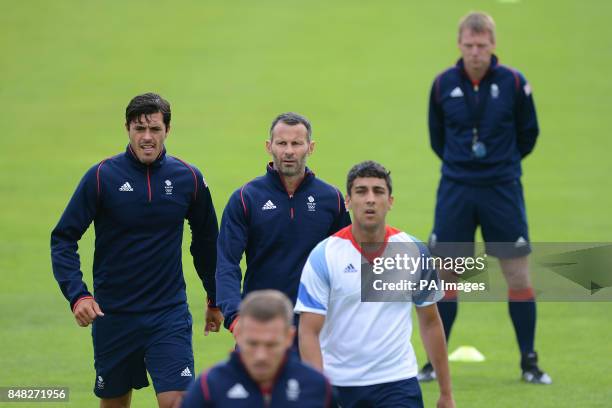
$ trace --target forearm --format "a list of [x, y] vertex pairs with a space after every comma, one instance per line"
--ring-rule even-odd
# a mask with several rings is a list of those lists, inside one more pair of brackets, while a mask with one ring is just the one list
[[303, 361], [322, 372], [323, 370], [323, 363], [318, 334], [311, 330], [301, 328], [298, 332], [299, 338], [299, 346], [300, 356]]
[[239, 266], [236, 264], [237, 271], [230, 270], [225, 267], [217, 269], [216, 284], [216, 305], [220, 308], [225, 320], [224, 323], [228, 329], [237, 314], [241, 300], [240, 285], [240, 281], [241, 275]]
[[80, 264], [76, 242], [69, 242], [63, 239], [54, 231], [52, 236], [51, 251], [52, 267], [55, 278], [65, 298], [69, 301], [71, 309], [76, 301], [83, 296], [91, 295], [82, 279], [83, 275], [80, 269]]
[[247, 246], [248, 230], [240, 198], [235, 192], [230, 199], [223, 214], [217, 242], [216, 288], [217, 304], [223, 313], [225, 327], [229, 329], [238, 311], [239, 306], [242, 299], [241, 292], [242, 272], [240, 266], [241, 260]]
[[216, 304], [216, 265], [217, 261], [216, 250], [216, 243], [211, 243], [209, 239], [208, 241], [192, 242], [191, 251], [193, 258], [193, 264], [205, 290], [208, 298], [214, 307]]
[[437, 97], [436, 97], [438, 81], [436, 81], [431, 89], [428, 117], [430, 144], [432, 149], [442, 161], [444, 153], [444, 144], [445, 140], [444, 129], [444, 116]]
[[436, 319], [432, 319], [432, 321], [421, 323], [421, 336], [428, 356], [435, 370], [440, 389], [441, 395], [451, 395], [452, 391], [446, 344], [444, 332], [439, 315]]
[[95, 217], [98, 199], [96, 191], [96, 175], [97, 166], [93, 166], [82, 179], [57, 224], [51, 233], [50, 245], [53, 274], [64, 296], [70, 302], [71, 310], [80, 297], [91, 295], [83, 281], [83, 277], [78, 250], [78, 242]]
[[529, 131], [526, 131], [519, 135], [517, 142], [517, 146], [521, 156], [521, 158], [524, 158], [532, 152], [535, 146], [538, 133], [537, 129], [533, 129]]
[[519, 91], [519, 96], [516, 108], [516, 121], [515, 126], [517, 133], [517, 146], [522, 158], [526, 157], [534, 149], [539, 132], [539, 128], [536, 111], [530, 88], [525, 78], [521, 78], [521, 88]]
[[430, 144], [432, 149], [436, 155], [441, 160], [443, 160], [444, 152], [444, 141], [442, 138], [438, 138], [434, 139], [433, 136], [430, 140]]
[[215, 212], [209, 190], [205, 185], [202, 192], [193, 204], [187, 218], [191, 228], [192, 236], [192, 241], [190, 249], [193, 259], [194, 266], [196, 270], [210, 301], [215, 305], [216, 299], [216, 285], [215, 278], [217, 262], [217, 243], [219, 231]]

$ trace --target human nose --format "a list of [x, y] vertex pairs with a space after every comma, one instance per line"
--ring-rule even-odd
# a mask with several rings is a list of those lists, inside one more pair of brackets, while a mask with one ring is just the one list
[[367, 204], [371, 204], [375, 203], [375, 196], [374, 192], [370, 191], [369, 191], [366, 196], [366, 202]]
[[286, 157], [291, 157], [293, 156], [295, 152], [292, 146], [291, 145], [287, 145], [285, 149], [284, 153]]
[[152, 129], [146, 128], [148, 129], [145, 129], [142, 135], [142, 138], [146, 140], [151, 140], [153, 138], [153, 134], [151, 130]]
[[263, 361], [267, 360], [267, 356], [268, 357], [266, 352], [265, 347], [261, 346], [257, 347], [256, 347], [254, 351], [254, 356], [256, 361]]

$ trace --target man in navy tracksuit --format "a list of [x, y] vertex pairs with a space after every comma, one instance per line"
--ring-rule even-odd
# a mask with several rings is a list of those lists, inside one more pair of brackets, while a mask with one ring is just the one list
[[292, 344], [295, 331], [293, 324], [293, 307], [288, 297], [276, 290], [263, 290], [253, 292], [246, 296], [240, 308], [240, 324], [234, 332], [240, 351], [234, 351], [227, 362], [219, 364], [202, 374], [190, 388], [182, 403], [183, 408], [219, 407], [272, 408], [276, 407], [323, 408], [332, 406], [332, 396], [331, 387], [325, 376], [313, 368], [301, 363], [295, 354], [288, 351]]
[[[495, 26], [491, 17], [483, 13], [471, 13], [460, 22], [458, 43], [462, 57], [455, 66], [445, 71], [435, 79], [431, 90], [429, 112], [430, 139], [432, 148], [442, 161], [442, 176], [438, 190], [434, 228], [429, 242], [432, 252], [441, 256], [473, 256], [475, 229], [480, 225], [488, 254], [498, 257], [509, 288], [509, 310], [521, 353], [521, 366], [524, 381], [540, 384], [550, 384], [550, 377], [539, 369], [534, 344], [536, 314], [534, 293], [529, 276], [527, 255], [531, 252], [521, 181], [521, 160], [533, 150], [539, 129], [530, 85], [522, 75], [513, 69], [499, 64], [493, 52], [495, 48]], [[447, 291], [444, 301], [437, 303], [448, 340], [457, 311], [457, 292]], [[421, 381], [433, 380], [435, 374], [429, 362], [418, 375]], [[456, 280], [456, 276], [447, 271], [441, 271], [442, 278], [448, 281]]]
[[[208, 294], [207, 331], [219, 331], [222, 317], [215, 303], [215, 278], [217, 221], [208, 186], [199, 170], [177, 158], [167, 155], [164, 145], [170, 126], [170, 104], [158, 95], [149, 93], [134, 97], [126, 109], [126, 128], [130, 137], [126, 152], [100, 162], [91, 168], [82, 179], [51, 236], [51, 249], [53, 272], [78, 324], [84, 328], [93, 322], [92, 332], [96, 375], [94, 392], [100, 398], [102, 407], [130, 406], [131, 390], [148, 386], [147, 371], [151, 375], [160, 407], [172, 407], [193, 380], [192, 322], [186, 301], [185, 284], [182, 271], [181, 250], [184, 219], [188, 220], [192, 233], [191, 251], [196, 269]], [[90, 292], [82, 279], [77, 243], [93, 220], [95, 228], [95, 248], [93, 268], [94, 296]]]
[[242, 254], [246, 254], [246, 270], [243, 289], [243, 295], [258, 289], [276, 289], [282, 291], [295, 303], [301, 272], [308, 255], [317, 243], [351, 223], [339, 190], [317, 178], [306, 166], [306, 158], [313, 152], [315, 142], [311, 140], [311, 125], [307, 119], [295, 113], [283, 113], [273, 121], [266, 146], [274, 161], [266, 167], [266, 174], [251, 181], [235, 191], [232, 195], [223, 213], [218, 241], [217, 282], [217, 301], [223, 313], [225, 326], [232, 331], [237, 323], [237, 313], [241, 298], [240, 286], [242, 276], [240, 266]]

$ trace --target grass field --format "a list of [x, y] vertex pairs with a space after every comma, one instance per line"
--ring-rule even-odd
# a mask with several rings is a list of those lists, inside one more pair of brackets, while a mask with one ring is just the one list
[[[0, 17], [0, 191], [2, 195], [0, 218], [0, 363], [0, 386], [69, 385], [72, 407], [96, 406], [90, 330], [77, 327], [51, 273], [48, 237], [82, 174], [94, 162], [123, 150], [127, 141], [122, 116], [130, 97], [149, 90], [160, 92], [173, 104], [173, 128], [167, 143], [168, 151], [200, 167], [210, 184], [219, 216], [231, 191], [263, 171], [267, 158], [263, 149], [268, 123], [277, 113], [294, 109], [312, 119], [317, 150], [308, 164], [324, 179], [342, 187], [349, 166], [364, 159], [377, 159], [393, 171], [396, 203], [389, 222], [425, 240], [431, 229], [439, 163], [429, 148], [426, 127], [427, 96], [434, 75], [456, 61], [456, 24], [460, 16], [475, 8], [491, 12], [498, 24], [498, 54], [503, 62], [520, 68], [532, 83], [542, 132], [534, 153], [524, 162], [524, 182], [532, 241], [611, 241], [612, 226], [611, 136], [612, 66], [611, 1], [469, 1], [405, 2], [322, 1], [146, 2], [41, 1], [3, 2]], [[542, 364], [556, 382], [550, 387], [527, 386], [519, 383], [518, 355], [505, 303], [462, 304], [449, 346], [474, 345], [488, 357], [484, 364], [451, 364], [456, 400], [459, 407], [605, 407], [612, 401], [612, 303], [540, 303], [537, 338]], [[195, 330], [196, 369], [200, 370], [224, 358], [233, 344], [227, 332], [205, 338], [200, 332], [204, 297], [186, 251], [185, 270]], [[90, 288], [93, 236], [90, 230], [80, 244], [83, 267]], [[152, 387], [134, 393], [133, 407], [154, 406]], [[436, 385], [424, 385], [427, 406], [435, 406]], [[416, 333], [413, 339], [422, 362], [422, 347]]]

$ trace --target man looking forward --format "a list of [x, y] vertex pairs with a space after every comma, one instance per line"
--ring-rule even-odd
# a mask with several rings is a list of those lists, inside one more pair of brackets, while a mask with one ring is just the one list
[[[423, 344], [439, 374], [440, 396], [437, 406], [441, 408], [454, 407], [444, 334], [435, 302], [442, 297], [443, 292], [437, 289], [414, 291], [408, 302], [375, 301], [363, 301], [363, 275], [359, 270], [374, 262], [376, 258], [390, 258], [389, 251], [399, 246], [411, 249], [410, 253], [417, 258], [425, 258], [429, 255], [426, 246], [405, 233], [387, 225], [386, 216], [393, 203], [391, 175], [381, 164], [370, 161], [356, 164], [348, 173], [346, 204], [352, 213], [353, 223], [317, 245], [310, 254], [302, 274], [295, 311], [300, 313], [299, 348], [303, 360], [324, 372], [330, 379], [342, 407], [375, 407], [380, 408], [423, 407], [421, 389], [416, 378], [418, 367], [410, 339], [412, 330], [411, 305], [415, 303]], [[421, 268], [415, 281], [439, 284], [435, 270]]]
[[[181, 250], [184, 220], [188, 220], [192, 233], [191, 252], [196, 270], [208, 295], [205, 331], [218, 331], [223, 319], [215, 303], [215, 277], [217, 221], [209, 189], [199, 170], [177, 158], [167, 155], [164, 144], [170, 129], [171, 112], [169, 103], [157, 94], [147, 93], [133, 98], [126, 109], [125, 124], [129, 142], [125, 152], [100, 162], [89, 169], [79, 184], [51, 236], [51, 251], [53, 271], [62, 292], [68, 301], [78, 325], [85, 327], [91, 324], [94, 350], [95, 380], [94, 392], [101, 400], [101, 407], [130, 407], [132, 390], [148, 386], [147, 371], [152, 378], [159, 406], [169, 408], [178, 403], [193, 379], [192, 322], [187, 305], [181, 257]], [[77, 243], [93, 220], [95, 229], [95, 247], [93, 267], [94, 294], [89, 291], [82, 279]]]
[[[536, 313], [535, 297], [529, 276], [528, 255], [531, 251], [521, 177], [521, 162], [534, 148], [539, 131], [531, 87], [523, 75], [512, 68], [499, 64], [495, 51], [495, 23], [489, 15], [476, 12], [465, 16], [459, 24], [458, 42], [461, 58], [456, 65], [437, 76], [431, 89], [429, 111], [430, 142], [433, 150], [442, 161], [442, 175], [438, 190], [434, 227], [430, 240], [431, 253], [441, 256], [473, 256], [475, 228], [480, 225], [487, 253], [498, 258], [508, 286], [509, 313], [514, 327], [521, 357], [522, 380], [536, 384], [551, 384], [551, 378], [539, 368], [537, 354], [534, 348]], [[438, 305], [448, 340], [457, 312], [457, 293], [449, 291]], [[419, 373], [419, 381], [429, 381], [435, 379], [435, 372], [429, 363]], [[453, 272], [442, 270], [441, 277], [447, 281], [457, 281]]]
[[[273, 160], [266, 166], [266, 174], [247, 183], [233, 193], [223, 213], [218, 243], [217, 282], [218, 303], [224, 315], [226, 327], [232, 331], [238, 322], [238, 309], [242, 296], [259, 289], [277, 289], [284, 293], [295, 303], [301, 271], [310, 251], [317, 243], [350, 223], [350, 219], [338, 189], [316, 177], [306, 165], [307, 158], [314, 152], [315, 143], [312, 139], [311, 123], [301, 115], [291, 112], [277, 115], [270, 128], [266, 148]], [[246, 254], [246, 267], [242, 295], [240, 290], [242, 277], [240, 263], [243, 252]]]
[[201, 375], [191, 387], [183, 401], [183, 408], [231, 407], [238, 408], [284, 408], [289, 407], [312, 408], [332, 408], [331, 386], [325, 377], [314, 369], [301, 363], [296, 355], [290, 351], [295, 333], [293, 322], [293, 306], [287, 296], [276, 290], [262, 290], [252, 292], [246, 296], [240, 307], [241, 322], [234, 332], [238, 346], [231, 354], [229, 360], [215, 366]]

